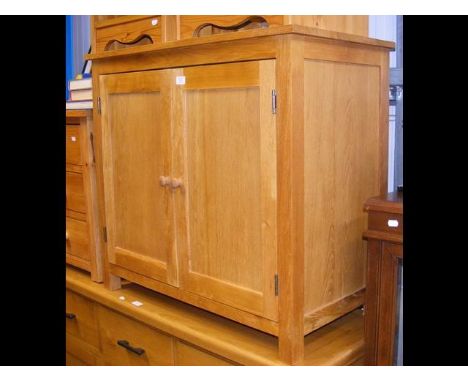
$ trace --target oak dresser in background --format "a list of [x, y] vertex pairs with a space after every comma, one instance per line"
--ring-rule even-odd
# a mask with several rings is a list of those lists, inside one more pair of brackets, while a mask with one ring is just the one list
[[401, 291], [403, 272], [403, 198], [402, 193], [394, 192], [383, 196], [370, 198], [365, 205], [365, 210], [368, 214], [368, 228], [363, 237], [368, 241], [368, 251], [367, 282], [365, 316], [366, 365], [383, 365], [387, 366], [396, 364], [398, 352], [398, 345], [403, 339], [398, 336], [401, 323], [400, 317], [402, 308]]
[[93, 147], [93, 135], [92, 110], [67, 110], [66, 115], [66, 262], [89, 272], [93, 281], [99, 282], [103, 281], [102, 262], [100, 252], [100, 240], [96, 191], [95, 157]]

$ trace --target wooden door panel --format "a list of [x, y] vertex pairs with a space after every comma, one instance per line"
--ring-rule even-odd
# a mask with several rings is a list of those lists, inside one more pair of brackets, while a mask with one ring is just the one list
[[[258, 124], [259, 103], [258, 88], [239, 89], [210, 89], [188, 92], [187, 97], [188, 112], [187, 117], [190, 124], [188, 128], [188, 181], [191, 188], [189, 195], [189, 228], [191, 235], [191, 271], [203, 274], [254, 290], [262, 290], [262, 275], [242, 271], [243, 265], [234, 254], [238, 253], [245, 254], [251, 268], [260, 271], [262, 258], [258, 255], [261, 251], [261, 220], [260, 199], [260, 164], [258, 148], [260, 143]], [[226, 252], [227, 256], [219, 256], [221, 252]]]
[[167, 79], [167, 70], [136, 73], [101, 76], [102, 102], [103, 158], [109, 261], [133, 271], [161, 281], [177, 284], [175, 260], [175, 243], [173, 219], [173, 197], [169, 188], [160, 185], [160, 176], [169, 176], [171, 172], [171, 133], [170, 110], [170, 88]]
[[276, 271], [276, 136], [275, 121], [271, 106], [271, 93], [274, 88], [274, 60], [260, 62], [236, 63], [187, 68], [179, 73], [185, 75], [185, 85], [178, 88], [181, 112], [176, 131], [176, 148], [181, 140], [183, 158], [176, 158], [174, 170], [178, 177], [184, 180], [184, 187], [176, 196], [179, 248], [181, 256], [181, 284], [183, 288], [204, 296], [272, 319], [276, 318], [276, 299], [274, 295], [274, 275]]

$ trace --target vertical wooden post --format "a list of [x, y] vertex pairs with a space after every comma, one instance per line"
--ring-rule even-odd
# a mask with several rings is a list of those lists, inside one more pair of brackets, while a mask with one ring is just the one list
[[389, 53], [387, 51], [381, 52], [380, 83], [380, 90], [381, 94], [380, 99], [380, 130], [379, 134], [380, 148], [380, 194], [385, 195], [388, 191], [388, 158], [389, 124], [389, 57]]
[[381, 268], [381, 242], [377, 240], [368, 240], [367, 261], [367, 278], [366, 293], [365, 316], [365, 325], [364, 332], [366, 347], [365, 352], [365, 365], [375, 365], [376, 357], [376, 346], [377, 326], [378, 308], [377, 304], [379, 292], [379, 284]]
[[304, 109], [303, 103], [304, 87], [304, 68], [303, 39], [289, 35], [280, 38], [277, 61], [277, 84], [278, 172], [278, 248], [279, 304], [279, 355], [281, 360], [292, 365], [302, 364], [304, 356]]
[[178, 20], [180, 16], [170, 15], [161, 15], [161, 41], [164, 42], [175, 41], [180, 39], [179, 25]]
[[[101, 116], [98, 111], [97, 106], [97, 99], [100, 95], [99, 78], [100, 74], [99, 67], [99, 63], [93, 63], [92, 85], [93, 91], [93, 119], [95, 160], [96, 182], [97, 196], [99, 208], [98, 220], [97, 224], [99, 228], [98, 232], [101, 236], [103, 233], [103, 229], [106, 224], [105, 206], [104, 199], [103, 173], [102, 158], [102, 154], [101, 150], [102, 146], [102, 135]], [[107, 243], [100, 239], [97, 243], [99, 250], [102, 255], [103, 279], [104, 286], [111, 290], [121, 289], [121, 281], [120, 277], [110, 274], [109, 265], [107, 254]]]
[[91, 52], [92, 54], [96, 53], [96, 36], [95, 25], [97, 21], [97, 17], [92, 15], [90, 17], [90, 38]]
[[90, 260], [91, 266], [91, 280], [98, 282], [102, 282], [103, 278], [102, 269], [102, 260], [100, 242], [101, 238], [99, 234], [98, 213], [96, 186], [94, 144], [90, 134], [94, 134], [93, 127], [92, 110], [88, 110], [85, 117], [80, 118], [81, 149], [83, 161], [83, 182], [85, 190], [87, 217], [89, 240], [89, 250], [91, 254]]

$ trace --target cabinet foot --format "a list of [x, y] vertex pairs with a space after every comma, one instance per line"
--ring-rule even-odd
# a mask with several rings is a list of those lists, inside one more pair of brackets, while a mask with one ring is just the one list
[[104, 281], [104, 284], [107, 289], [112, 290], [116, 290], [121, 289], [122, 283], [121, 277], [115, 275], [109, 274], [108, 274]]

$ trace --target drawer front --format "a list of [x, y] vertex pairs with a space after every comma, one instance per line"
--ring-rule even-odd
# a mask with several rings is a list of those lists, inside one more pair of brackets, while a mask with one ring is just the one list
[[371, 211], [368, 218], [368, 228], [369, 230], [385, 232], [401, 235], [403, 234], [403, 219], [402, 215], [383, 212], [379, 212]]
[[101, 335], [103, 359], [105, 364], [119, 366], [133, 366], [131, 365], [141, 366], [174, 365], [173, 354], [173, 338], [127, 317], [99, 305], [98, 311], [99, 321], [99, 326]]
[[161, 43], [161, 16], [149, 16], [142, 18], [143, 17], [126, 18], [124, 22], [117, 24], [106, 26], [98, 26], [96, 30], [96, 52], [102, 52], [107, 50], [114, 49], [110, 45], [114, 42], [126, 44], [137, 44], [140, 39], [145, 36], [149, 36], [154, 44]]
[[69, 218], [66, 218], [66, 253], [90, 261], [88, 224], [85, 222]]
[[100, 358], [100, 354], [97, 348], [72, 335], [67, 333], [66, 340], [66, 366], [93, 366], [101, 364]]
[[99, 338], [97, 321], [95, 308], [95, 304], [91, 301], [80, 295], [68, 290], [66, 292], [66, 322], [67, 344], [67, 349], [72, 347], [71, 352], [76, 355], [72, 348], [80, 348], [72, 338], [76, 338], [96, 349], [99, 348]]
[[80, 134], [80, 127], [75, 125], [66, 125], [66, 163], [78, 165], [82, 165], [81, 146], [80, 148], [81, 143]]
[[66, 366], [91, 366], [68, 352], [66, 352]]
[[83, 173], [66, 172], [66, 208], [78, 212], [86, 213], [86, 201], [84, 188], [83, 177]]
[[176, 341], [176, 366], [232, 366], [237, 365], [231, 361], [224, 359], [180, 341]]

